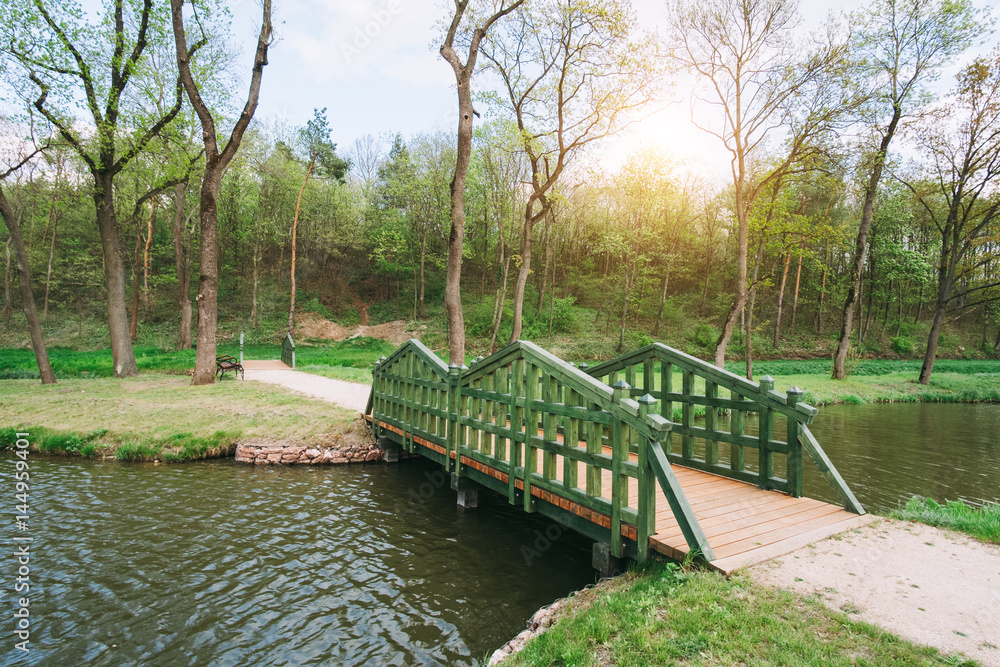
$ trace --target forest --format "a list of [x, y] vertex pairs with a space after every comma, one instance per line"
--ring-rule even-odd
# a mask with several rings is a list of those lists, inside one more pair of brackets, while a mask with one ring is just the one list
[[[320, 107], [301, 128], [254, 115], [254, 85], [265, 79], [271, 4], [265, 3], [253, 69], [235, 74], [227, 46], [232, 40], [225, 3], [112, 0], [94, 25], [82, 11], [53, 12], [47, 3], [14, 0], [0, 9], [4, 165], [0, 201], [5, 224], [0, 346], [29, 345], [31, 310], [48, 345], [114, 351], [116, 375], [136, 374], [132, 345], [206, 349], [243, 331], [250, 341], [278, 343], [308, 313], [346, 325], [402, 320], [427, 325], [424, 342], [460, 361], [524, 338], [560, 350], [571, 359], [603, 359], [658, 340], [716, 362], [744, 359], [748, 378], [755, 358], [833, 358], [833, 377], [844, 377], [862, 357], [923, 358], [920, 383], [929, 381], [935, 358], [996, 358], [1000, 348], [1000, 51], [986, 41], [991, 18], [965, 0], [878, 0], [811, 35], [801, 30], [799, 4], [791, 0], [678, 0], [667, 3], [668, 31], [645, 33], [625, 0], [601, 3], [554, 0], [458, 2], [442, 28], [441, 53], [457, 74], [460, 126], [409, 135], [380, 127], [344, 146]], [[690, 102], [695, 123], [725, 150], [732, 169], [709, 177], [695, 173], [668, 151], [648, 146], [615, 165], [593, 160], [591, 150], [641, 122], [647, 111], [681, 96]], [[457, 304], [447, 301], [449, 284], [459, 287]]]

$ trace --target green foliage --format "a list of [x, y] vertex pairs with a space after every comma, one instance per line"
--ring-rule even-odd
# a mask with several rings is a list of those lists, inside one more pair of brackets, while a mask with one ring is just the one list
[[317, 297], [314, 297], [303, 305], [301, 306], [303, 311], [315, 313], [328, 320], [333, 320], [334, 318], [326, 307], [320, 303]]
[[699, 324], [696, 327], [692, 336], [692, 341], [702, 348], [709, 349], [714, 349], [720, 333], [718, 329], [707, 324]]
[[986, 503], [980, 507], [974, 507], [960, 500], [950, 501], [943, 505], [938, 503], [932, 499], [914, 496], [900, 509], [893, 512], [892, 516], [899, 519], [915, 521], [933, 526], [948, 528], [971, 535], [983, 541], [1000, 544], [1000, 503]]
[[898, 354], [903, 355], [913, 355], [915, 348], [914, 340], [907, 336], [899, 335], [901, 336], [893, 337], [890, 342], [892, 350]]
[[149, 461], [154, 459], [160, 454], [161, 446], [144, 443], [132, 442], [126, 442], [119, 446], [115, 453], [115, 458], [120, 461]]

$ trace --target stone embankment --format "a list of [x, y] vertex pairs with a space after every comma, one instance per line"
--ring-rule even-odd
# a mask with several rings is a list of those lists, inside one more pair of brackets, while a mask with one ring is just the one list
[[239, 443], [237, 446], [235, 458], [237, 462], [260, 465], [299, 464], [309, 465], [363, 463], [383, 460], [384, 450], [376, 444], [347, 446], [342, 448], [313, 447], [302, 445], [259, 444], [261, 445]]

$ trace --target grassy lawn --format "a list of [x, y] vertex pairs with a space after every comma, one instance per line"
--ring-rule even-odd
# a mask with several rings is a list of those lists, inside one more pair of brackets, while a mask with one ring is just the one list
[[[296, 365], [300, 368], [323, 369], [323, 374], [344, 379], [359, 378], [358, 369], [370, 369], [379, 357], [390, 354], [395, 348], [388, 342], [371, 338], [357, 338], [351, 340], [318, 345], [298, 344], [296, 350]], [[111, 350], [81, 351], [53, 346], [48, 352], [57, 379], [108, 377], [113, 375]], [[195, 350], [176, 351], [146, 346], [135, 346], [134, 351], [140, 372], [167, 371], [185, 372], [194, 368]], [[32, 350], [28, 348], [8, 349], [0, 349], [0, 379], [38, 379], [37, 364]], [[280, 359], [280, 346], [246, 345], [244, 349], [244, 359]], [[217, 355], [239, 356], [239, 344], [218, 345]], [[371, 377], [369, 372], [366, 381], [370, 382]]]
[[828, 609], [817, 600], [757, 585], [739, 574], [729, 579], [717, 573], [700, 571], [684, 572], [675, 565], [656, 564], [618, 578], [605, 591], [586, 592], [573, 602], [570, 612], [503, 665], [617, 665], [623, 667], [657, 665], [969, 665], [958, 656], [943, 656], [934, 649], [916, 646], [872, 625], [852, 620], [848, 615]]
[[891, 513], [893, 517], [904, 520], [910, 520], [965, 533], [985, 542], [1000, 544], [1000, 504], [988, 503], [980, 507], [973, 507], [961, 501], [950, 501], [943, 505], [931, 499], [914, 496], [905, 506]]
[[4, 380], [0, 394], [0, 446], [11, 446], [13, 430], [31, 431], [33, 443], [44, 451], [61, 451], [92, 456], [112, 455], [122, 459], [153, 459], [176, 460], [228, 454], [241, 437], [310, 438], [344, 428], [355, 416], [353, 411], [294, 394], [277, 386], [228, 379], [212, 385], [192, 387], [188, 376], [148, 373], [139, 377], [125, 380], [108, 378], [63, 380], [52, 386], [43, 386], [36, 380]]

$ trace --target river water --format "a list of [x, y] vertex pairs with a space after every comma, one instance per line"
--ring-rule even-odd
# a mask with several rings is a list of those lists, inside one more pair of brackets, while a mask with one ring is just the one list
[[[455, 495], [436, 466], [420, 459], [395, 465], [257, 468], [224, 461], [168, 466], [37, 458], [32, 460], [30, 521], [31, 549], [31, 651], [25, 656], [13, 649], [13, 632], [4, 632], [0, 663], [51, 665], [387, 665], [474, 664], [517, 634], [537, 608], [595, 581], [588, 541], [537, 516], [528, 516], [496, 495], [480, 492], [480, 508], [464, 512], [456, 507]], [[12, 544], [11, 526], [4, 525], [5, 544]], [[0, 560], [15, 569], [12, 556]]]
[[[942, 502], [961, 499], [975, 504], [1000, 501], [1000, 404], [891, 403], [884, 404], [822, 406], [811, 430], [867, 511], [882, 513], [897, 507], [916, 494]], [[807, 458], [804, 464], [804, 495], [834, 502], [836, 497]]]
[[[32, 458], [30, 525], [31, 544], [31, 652], [25, 656], [14, 650], [11, 632], [0, 649], [0, 662], [42, 665], [386, 665], [475, 664], [516, 634], [538, 607], [594, 581], [589, 541], [538, 516], [529, 516], [492, 493], [481, 491], [479, 509], [462, 512], [438, 467], [427, 461], [336, 467], [252, 467], [217, 461], [168, 466]], [[997, 500], [1000, 475], [1000, 405], [895, 404], [823, 407], [811, 429], [861, 501], [872, 512], [886, 511], [916, 493], [937, 499]], [[805, 467], [805, 494], [833, 501], [836, 497], [807, 460]], [[4, 581], [13, 580], [14, 558], [0, 558]], [[13, 545], [9, 513], [3, 526], [4, 544]], [[4, 483], [8, 503], [14, 504], [12, 483]], [[1, 461], [8, 472], [14, 467], [10, 458]]]

